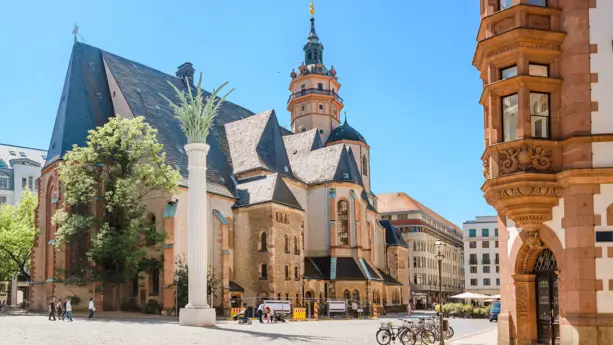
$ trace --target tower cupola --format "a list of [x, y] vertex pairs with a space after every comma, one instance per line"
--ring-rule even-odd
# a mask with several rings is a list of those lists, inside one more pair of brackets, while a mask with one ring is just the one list
[[[315, 29], [315, 19], [313, 15], [310, 20], [311, 22], [311, 29], [306, 43], [303, 49], [305, 54], [305, 61], [304, 59], [306, 65], [314, 65], [319, 63], [323, 64], [323, 53], [324, 47], [322, 43], [320, 42]], [[312, 6], [311, 14], [314, 15], [314, 9]]]

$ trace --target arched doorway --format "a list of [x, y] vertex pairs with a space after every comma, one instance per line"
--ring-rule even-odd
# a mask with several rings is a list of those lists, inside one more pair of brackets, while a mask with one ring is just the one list
[[537, 318], [537, 335], [539, 343], [543, 343], [550, 344], [552, 338], [559, 338], [558, 290], [557, 264], [553, 251], [545, 249], [540, 252], [533, 269], [533, 274], [535, 274], [536, 306]]

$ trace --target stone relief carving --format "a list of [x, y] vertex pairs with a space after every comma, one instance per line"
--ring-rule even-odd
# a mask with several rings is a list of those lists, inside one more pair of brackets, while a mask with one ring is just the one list
[[542, 241], [539, 236], [538, 232], [529, 232], [531, 233], [526, 233], [526, 237], [524, 239], [524, 243], [526, 243], [531, 250], [535, 250], [540, 251], [544, 246], [543, 242]]
[[523, 187], [518, 187], [498, 190], [492, 193], [486, 194], [486, 199], [490, 204], [495, 202], [501, 199], [512, 197], [533, 195], [559, 197], [561, 193], [561, 188], [549, 187], [521, 186]]
[[483, 164], [483, 173], [485, 180], [490, 179], [490, 171], [489, 160], [489, 156], [487, 156], [482, 159]]
[[546, 171], [551, 170], [553, 161], [553, 151], [549, 148], [538, 146], [520, 146], [503, 150], [499, 155], [499, 166], [501, 175], [504, 175], [518, 172], [537, 171]]
[[559, 51], [561, 50], [560, 46], [556, 45], [536, 43], [530, 42], [520, 42], [506, 45], [496, 50], [490, 52], [485, 55], [489, 58], [494, 56], [508, 51], [522, 47], [527, 48], [531, 48], [543, 50], [548, 50]]
[[520, 316], [524, 317], [526, 316], [529, 310], [528, 303], [528, 289], [524, 286], [517, 286], [516, 289], [516, 295], [517, 311]]

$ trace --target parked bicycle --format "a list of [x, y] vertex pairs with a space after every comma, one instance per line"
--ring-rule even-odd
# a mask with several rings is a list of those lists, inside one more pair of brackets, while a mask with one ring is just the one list
[[399, 340], [404, 345], [415, 345], [417, 338], [416, 336], [411, 330], [412, 321], [406, 321], [408, 320], [398, 319], [403, 322], [402, 326], [397, 327], [392, 324], [392, 322], [386, 322], [382, 323], [379, 329], [376, 334], [377, 343], [381, 345], [386, 345], [393, 341]]

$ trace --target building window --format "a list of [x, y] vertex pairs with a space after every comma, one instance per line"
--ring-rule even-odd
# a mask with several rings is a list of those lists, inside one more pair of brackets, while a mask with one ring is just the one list
[[495, 253], [495, 264], [498, 265], [499, 263], [499, 253]]
[[482, 248], [487, 248], [491, 247], [488, 245], [490, 244], [489, 241], [482, 241]]
[[284, 237], [284, 243], [285, 253], [290, 253], [290, 246], [289, 237], [290, 236], [286, 235]]
[[528, 0], [528, 4], [538, 6], [546, 7], [547, 5], [547, 0]]
[[490, 266], [483, 266], [483, 273], [490, 273]]
[[20, 156], [24, 158], [26, 158], [26, 154], [24, 152], [20, 152]]
[[263, 280], [267, 280], [267, 266], [266, 264], [262, 264], [261, 267], [261, 274], [260, 279]]
[[499, 273], [499, 266], [496, 266], [496, 273]]
[[353, 293], [353, 301], [358, 302], [359, 304], [360, 300], [360, 295], [358, 290], [354, 290]]
[[548, 67], [547, 65], [531, 64], [529, 66], [529, 75], [534, 76], [549, 77], [548, 72], [549, 72]]
[[482, 230], [482, 237], [489, 237], [489, 229], [485, 228], [483, 229]]
[[348, 204], [347, 200], [342, 200], [338, 202], [338, 245], [348, 245]]
[[503, 80], [513, 77], [517, 76], [518, 72], [516, 64], [515, 66], [513, 66], [506, 68], [500, 70], [500, 79]]
[[363, 171], [363, 175], [366, 176], [368, 175], [368, 164], [366, 156], [363, 156], [362, 163]]
[[27, 185], [27, 179], [28, 178], [24, 177], [22, 179], [22, 189], [25, 189]]
[[494, 236], [498, 237], [498, 228], [495, 228], [494, 231], [495, 236], [494, 234]]
[[302, 105], [301, 108], [301, 109], [304, 113], [305, 109], [305, 105]]
[[496, 285], [499, 286], [500, 284], [500, 279], [498, 278], [496, 278]]
[[484, 278], [483, 281], [483, 285], [486, 286], [490, 286], [490, 279], [488, 278]]
[[0, 174], [0, 189], [9, 189], [9, 176], [8, 176], [4, 174]]
[[319, 110], [323, 110], [323, 106], [321, 103], [319, 106]]
[[503, 96], [501, 100], [502, 106], [503, 128], [504, 135], [502, 140], [506, 142], [518, 139], [517, 138], [517, 128], [519, 123], [518, 104], [518, 94], [514, 94], [504, 97]]
[[470, 266], [470, 273], [477, 273], [477, 266]]
[[34, 181], [33, 177], [28, 177], [28, 188], [30, 191], [34, 191], [33, 184], [33, 179]]
[[298, 240], [296, 236], [294, 238], [294, 254], [299, 255], [300, 253], [298, 242]]
[[298, 266], [295, 266], [294, 272], [295, 274], [294, 273], [295, 280], [299, 280], [299, 270]]
[[476, 229], [469, 229], [469, 237], [476, 237]]
[[260, 237], [260, 252], [267, 252], [267, 237], [266, 233], [262, 233]]
[[476, 243], [475, 241], [471, 241], [470, 243], [469, 241], [469, 248], [474, 249], [476, 248]]
[[549, 94], [543, 93], [530, 93], [530, 103], [532, 136], [535, 138], [549, 138]]
[[471, 279], [470, 282], [471, 286], [477, 286], [478, 284], [478, 280], [476, 279]]
[[512, 6], [512, 0], [499, 0], [499, 10], [503, 10], [508, 8]]
[[5, 164], [4, 160], [0, 159], [0, 168], [6, 168], [6, 162]]
[[9, 150], [10, 155], [12, 156], [16, 156], [16, 152], [11, 150], [10, 152]]
[[286, 280], [290, 280], [290, 276], [289, 267], [287, 264], [285, 267], [285, 278]]
[[490, 262], [490, 258], [489, 253], [486, 253], [482, 254], [482, 264], [487, 265], [491, 264]]
[[469, 263], [471, 265], [476, 265], [478, 264], [477, 259], [477, 254], [470, 254]]
[[351, 297], [350, 295], [350, 291], [348, 290], [344, 290], [343, 295], [343, 299], [347, 301], [349, 301]]
[[322, 83], [318, 83], [318, 90], [321, 90], [319, 91], [323, 90], [323, 84]]
[[495, 248], [499, 248], [499, 242], [497, 239], [495, 242]]

